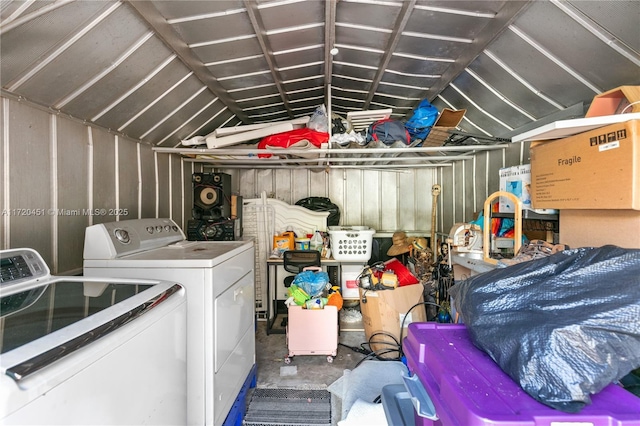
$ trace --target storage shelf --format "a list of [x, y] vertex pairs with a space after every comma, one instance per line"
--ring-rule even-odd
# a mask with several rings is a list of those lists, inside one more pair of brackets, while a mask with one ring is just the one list
[[[559, 214], [541, 214], [532, 210], [524, 209], [522, 211], [522, 219], [536, 220], [543, 221], [559, 221]], [[504, 213], [496, 212], [491, 214], [493, 218], [514, 218], [514, 213]]]
[[[216, 149], [202, 148], [172, 148], [154, 147], [153, 151], [161, 153], [175, 153], [185, 157], [185, 161], [208, 164], [226, 168], [259, 168], [263, 169], [296, 168], [302, 167], [311, 169], [372, 168], [384, 169], [442, 167], [449, 167], [456, 161], [472, 159], [476, 154], [485, 151], [497, 150], [506, 148], [508, 144], [494, 144], [490, 145], [470, 145], [427, 147], [387, 148], [333, 148], [325, 147], [314, 149], [287, 149], [229, 148]], [[270, 155], [270, 158], [261, 158], [260, 155]]]

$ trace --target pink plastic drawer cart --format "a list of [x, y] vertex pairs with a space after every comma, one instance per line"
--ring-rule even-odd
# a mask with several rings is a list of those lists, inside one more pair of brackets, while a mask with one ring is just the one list
[[[464, 324], [411, 323], [403, 347], [411, 377], [405, 379], [405, 384], [414, 404], [415, 425], [516, 426], [582, 425], [597, 426], [611, 425], [622, 426], [640, 426], [640, 398], [618, 385], [612, 384], [592, 396], [592, 403], [586, 406], [578, 413], [565, 413], [542, 404], [523, 391], [487, 354], [474, 346]], [[420, 411], [425, 412], [426, 418], [415, 413]]]
[[338, 339], [338, 311], [336, 306], [328, 305], [321, 309], [306, 309], [300, 306], [293, 305], [288, 307], [288, 316], [286, 340], [287, 340], [288, 354], [285, 359], [285, 363], [290, 364], [292, 356], [299, 355], [327, 355], [327, 362], [333, 362], [333, 357], [337, 355]]

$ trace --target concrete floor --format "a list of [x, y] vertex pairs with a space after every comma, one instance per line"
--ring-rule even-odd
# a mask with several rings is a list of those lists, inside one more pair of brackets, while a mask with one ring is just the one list
[[[341, 345], [339, 343], [352, 347], [358, 347], [366, 341], [364, 331], [341, 331], [338, 340], [339, 344], [337, 354], [331, 363], [327, 361], [326, 355], [298, 355], [291, 358], [290, 364], [284, 363], [288, 353], [286, 334], [266, 334], [267, 321], [258, 321], [256, 337], [257, 387], [272, 388], [317, 389], [324, 389], [342, 376], [345, 369], [353, 369], [366, 356]], [[279, 325], [280, 317], [274, 326], [274, 330], [284, 331]]]
[[[361, 324], [341, 323], [341, 330], [338, 337], [338, 346], [337, 353], [332, 362], [328, 362], [326, 355], [297, 355], [290, 358], [290, 363], [284, 363], [288, 353], [286, 330], [282, 325], [283, 314], [279, 314], [273, 326], [273, 332], [267, 335], [267, 323], [264, 319], [257, 322], [256, 337], [256, 347], [257, 381], [256, 388], [311, 389], [324, 389], [343, 376], [345, 370], [353, 370], [367, 356], [348, 348], [353, 347], [360, 348], [366, 341], [364, 332], [361, 328]], [[332, 425], [336, 425], [341, 419], [342, 401], [332, 395]], [[247, 405], [251, 399], [252, 390], [248, 390]]]

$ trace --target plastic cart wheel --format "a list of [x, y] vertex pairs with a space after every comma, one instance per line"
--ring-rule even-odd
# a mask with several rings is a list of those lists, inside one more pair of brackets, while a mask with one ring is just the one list
[[289, 364], [291, 363], [291, 359], [288, 355], [287, 357], [285, 357], [284, 362], [285, 364]]
[[334, 359], [333, 356], [329, 355], [328, 357], [327, 355], [327, 361], [330, 363], [332, 363]]

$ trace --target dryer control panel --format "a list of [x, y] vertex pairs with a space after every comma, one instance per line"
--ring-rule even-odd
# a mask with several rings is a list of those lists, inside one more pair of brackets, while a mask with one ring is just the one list
[[50, 272], [46, 264], [40, 255], [35, 251], [31, 249], [12, 249], [0, 251], [0, 282], [3, 286], [11, 284], [15, 284], [21, 282], [34, 280], [48, 276]]

